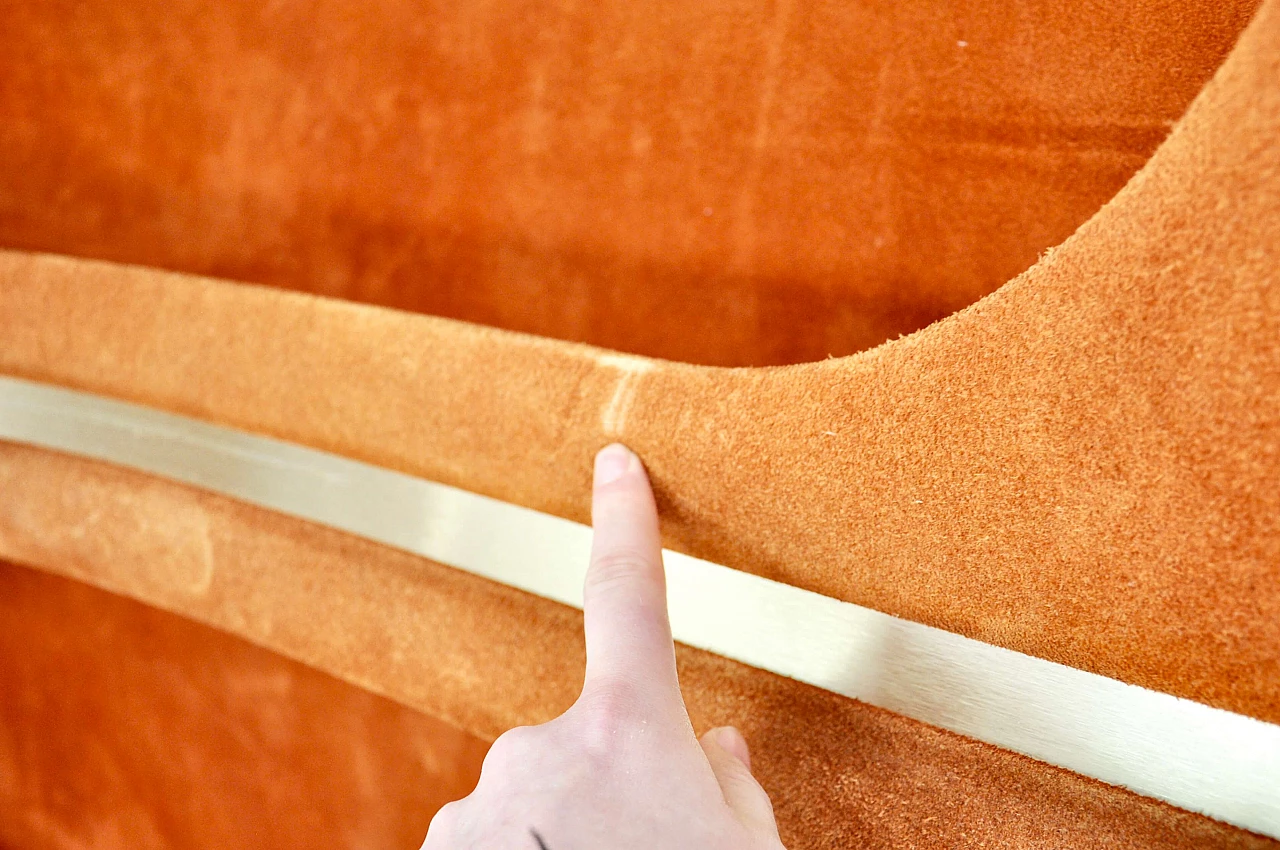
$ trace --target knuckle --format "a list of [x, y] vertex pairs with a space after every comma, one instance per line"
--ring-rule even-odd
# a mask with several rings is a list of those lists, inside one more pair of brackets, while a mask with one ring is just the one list
[[623, 732], [638, 723], [642, 716], [643, 695], [638, 687], [632, 683], [618, 679], [609, 679], [596, 682], [589, 692], [584, 695], [579, 704], [579, 733], [582, 744], [589, 754], [607, 755], [613, 752], [626, 737]]
[[449, 846], [459, 823], [463, 801], [453, 801], [442, 806], [434, 815], [429, 825], [421, 850], [434, 850], [438, 848]]
[[630, 549], [619, 549], [602, 553], [593, 560], [587, 578], [588, 587], [596, 591], [607, 590], [620, 585], [627, 585], [633, 583], [638, 579], [648, 579], [655, 569], [648, 558], [641, 552]]
[[504, 770], [527, 761], [536, 745], [538, 734], [535, 727], [516, 727], [500, 735], [489, 748], [482, 765], [482, 773]]

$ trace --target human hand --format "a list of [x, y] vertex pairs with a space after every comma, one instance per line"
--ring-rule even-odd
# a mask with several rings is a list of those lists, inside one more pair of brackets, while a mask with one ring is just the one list
[[679, 690], [668, 613], [657, 516], [648, 478], [637, 456], [617, 443], [602, 450], [596, 457], [593, 508], [594, 541], [584, 592], [584, 615], [587, 657], [585, 681], [581, 696], [565, 714], [541, 726], [514, 728], [497, 739], [485, 759], [479, 783], [470, 796], [441, 808], [431, 823], [422, 850], [667, 850], [782, 850], [769, 797], [751, 774], [748, 748], [741, 734], [731, 727], [715, 729], [696, 739]]

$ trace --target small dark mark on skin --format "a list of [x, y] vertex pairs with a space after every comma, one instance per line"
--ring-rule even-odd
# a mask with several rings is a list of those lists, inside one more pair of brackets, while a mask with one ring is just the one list
[[550, 850], [544, 839], [541, 836], [534, 828], [530, 828], [530, 832], [537, 843], [540, 850]]

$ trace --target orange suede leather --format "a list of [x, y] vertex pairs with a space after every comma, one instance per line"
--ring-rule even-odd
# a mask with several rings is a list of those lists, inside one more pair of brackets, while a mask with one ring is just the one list
[[0, 830], [0, 846], [8, 848], [232, 848], [270, 850], [291, 847], [417, 847], [434, 810], [472, 788], [487, 745], [436, 720], [220, 632], [84, 585], [0, 563]]
[[345, 0], [266, 5], [248, 0], [67, 1], [0, 4], [0, 245], [115, 260], [295, 288], [678, 360], [727, 365], [767, 365], [849, 354], [926, 325], [994, 290], [1076, 229], [1144, 163], [1233, 45], [1258, 0], [1114, 0], [1082, 7], [1043, 0], [880, 0], [800, 3], [793, 0], [631, 0], [577, 5], [559, 0], [361, 3], [357, 14]]
[[322, 448], [586, 522], [591, 456], [603, 443], [620, 438], [640, 452], [656, 485], [669, 544], [718, 562], [1038, 656], [1265, 719], [1280, 720], [1280, 535], [1280, 262], [1280, 85], [1280, 2], [1264, 6], [1222, 69], [1142, 173], [1073, 237], [999, 292], [917, 334], [850, 358], [772, 369], [717, 369], [623, 356], [579, 345], [297, 294], [115, 265], [0, 252], [0, 324], [11, 330], [0, 348], [0, 370], [137, 401]]
[[[990, 6], [636, 7], [566, 11], [533, 5], [315, 14], [170, 4], [160, 7], [5, 7], [0, 32], [0, 244], [209, 272], [707, 363], [780, 363], [857, 350], [969, 304], [1077, 227], [1135, 171], [1228, 49], [1252, 6], [1122, 4], [1066, 14], [1027, 4], [995, 16]], [[616, 438], [639, 450], [658, 488], [668, 544], [704, 557], [1057, 661], [1278, 722], [1280, 715], [1280, 147], [1280, 2], [1270, 0], [1155, 155], [1115, 198], [1025, 274], [956, 316], [856, 357], [778, 369], [720, 370], [646, 359], [428, 317], [145, 269], [0, 252], [0, 371], [87, 389], [325, 448], [579, 520], [586, 518], [590, 453]], [[571, 699], [580, 671], [576, 614], [431, 564], [137, 475], [11, 446], [0, 451], [0, 556], [81, 579], [206, 622], [489, 738], [508, 724], [541, 720]], [[1249, 835], [701, 653], [680, 654], [695, 719], [746, 725], [794, 847], [939, 845], [1263, 846]], [[31, 578], [32, 603], [8, 620], [39, 637], [38, 609], [75, 592]], [[59, 764], [7, 755], [0, 775], [59, 783]], [[200, 633], [174, 663], [200, 666], [225, 640]], [[133, 716], [179, 735], [185, 716], [158, 705]], [[134, 617], [109, 597], [82, 592], [83, 610]], [[66, 814], [40, 799], [29, 804], [53, 837]], [[17, 667], [0, 679], [41, 694], [36, 667]], [[288, 759], [278, 792], [320, 770]], [[378, 800], [333, 797], [335, 808], [377, 814]], [[28, 734], [61, 734], [49, 719], [24, 714]], [[284, 659], [235, 656], [256, 669], [294, 669]], [[118, 782], [159, 783], [163, 774], [143, 766]], [[464, 734], [437, 728], [443, 748], [470, 746]]]
[[[509, 727], [548, 720], [567, 707], [578, 693], [584, 662], [580, 612], [376, 544], [136, 473], [48, 452], [0, 445], [0, 554], [110, 589], [122, 590], [156, 606], [236, 634], [490, 739]], [[678, 648], [682, 687], [696, 730], [731, 722], [741, 727], [752, 745], [754, 769], [774, 798], [781, 830], [790, 850], [925, 847], [1168, 848], [1275, 848], [1276, 843], [1079, 776], [698, 650]], [[200, 811], [158, 786], [173, 774], [162, 765], [136, 758], [122, 775], [90, 775], [47, 757], [44, 741], [77, 735], [65, 727], [103, 721], [78, 716], [74, 706], [59, 718], [35, 713], [18, 717], [14, 756], [0, 771], [30, 784], [75, 781], [122, 797], [138, 784], [153, 796], [142, 804], [197, 837], [189, 818], [221, 819], [224, 833], [238, 828], [242, 811], [288, 823], [294, 815], [280, 806], [302, 786], [323, 791], [347, 760], [372, 757], [395, 767], [406, 744], [398, 731], [418, 723], [393, 713], [366, 726], [347, 724], [338, 735], [326, 725], [362, 701], [325, 685], [323, 703], [267, 702], [303, 715], [283, 736], [287, 748], [274, 775], [254, 777], [232, 797]], [[145, 644], [126, 648], [143, 674], [154, 665], [241, 671], [235, 659], [249, 655], [249, 671], [291, 676], [297, 665], [246, 651], [236, 639], [181, 626], [108, 596], [0, 569], [0, 578], [29, 589], [22, 597], [54, 612], [69, 608], [131, 632], [133, 618], [190, 638], [158, 654]], [[255, 765], [256, 753], [220, 748], [220, 739], [192, 728], [191, 708], [156, 699], [129, 711], [128, 703], [149, 693], [130, 681], [114, 686], [90, 682], [80, 699], [124, 706], [114, 718], [173, 738], [176, 751], [208, 757], [186, 776]], [[326, 798], [336, 820], [405, 823], [405, 789], [390, 775], [347, 797], [330, 788]], [[3, 679], [52, 704], [66, 699], [67, 665], [51, 680], [0, 670]], [[256, 704], [213, 678], [203, 697], [253, 714]], [[4, 597], [15, 632], [31, 633], [24, 620], [31, 606]], [[339, 763], [319, 766], [303, 756], [313, 740]], [[411, 817], [443, 792], [427, 778], [425, 784]], [[23, 802], [57, 820], [70, 814], [29, 798]], [[22, 643], [39, 646], [51, 638], [38, 631]], [[230, 653], [234, 660], [211, 662], [210, 655]], [[470, 752], [470, 744], [436, 743]]]

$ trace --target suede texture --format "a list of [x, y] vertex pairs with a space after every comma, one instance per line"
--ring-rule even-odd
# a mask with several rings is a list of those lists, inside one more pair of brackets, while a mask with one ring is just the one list
[[[386, 547], [141, 474], [44, 451], [0, 444], [0, 556], [48, 568], [235, 634], [490, 739], [509, 727], [548, 720], [567, 707], [577, 695], [585, 659], [580, 612]], [[682, 646], [678, 652], [682, 687], [696, 730], [731, 722], [742, 728], [752, 746], [754, 769], [774, 798], [782, 833], [790, 850], [923, 847], [1274, 848], [1278, 843], [809, 686]], [[340, 757], [332, 767], [284, 754], [278, 775], [262, 775], [258, 752], [218, 751], [219, 740], [191, 727], [190, 711], [128, 681], [85, 691], [96, 702], [155, 700], [121, 713], [144, 740], [173, 740], [193, 776], [231, 762], [251, 776], [234, 796], [192, 810], [177, 790], [155, 788], [171, 771], [133, 758], [123, 776], [96, 777], [106, 793], [139, 785], [156, 797], [149, 804], [180, 827], [196, 817], [233, 830], [244, 815], [278, 820], [282, 829], [297, 815], [279, 807], [302, 786], [324, 791], [348, 760], [365, 750], [394, 766], [407, 742], [383, 729], [414, 728], [412, 720], [281, 731], [286, 747], [311, 746]], [[37, 579], [14, 567], [0, 569], [1, 585], [28, 589], [3, 603], [17, 635], [31, 634], [30, 608], [89, 614], [129, 633], [136, 617], [170, 633], [199, 635], [175, 647], [140, 643], [127, 647], [137, 669], [244, 668], [214, 655], [247, 654], [237, 639], [178, 625], [102, 593], [102, 600], [60, 579]], [[442, 792], [428, 777], [392, 775], [345, 797], [331, 789], [325, 797], [348, 821], [399, 821]], [[21, 785], [58, 781], [68, 771], [52, 760], [47, 747], [79, 719], [72, 710], [64, 718], [35, 712], [20, 715], [9, 757], [0, 770]], [[27, 702], [65, 700], [68, 661], [58, 658], [18, 681]], [[326, 685], [323, 703], [302, 705], [289, 697], [273, 704], [302, 723], [327, 723], [360, 696], [334, 696]], [[207, 698], [251, 713], [272, 707], [214, 680]], [[248, 673], [297, 667], [258, 653]], [[427, 779], [414, 806], [403, 804], [413, 793], [394, 780]], [[42, 640], [14, 637], [38, 656]], [[50, 806], [51, 820], [67, 814]]]
[[121, 261], [306, 290], [676, 360], [723, 365], [768, 365], [846, 355], [929, 324], [998, 287], [1068, 236], [1140, 168], [1231, 48], [1257, 0], [1117, 0], [1080, 7], [1042, 0], [866, 0], [862, 2], [619, 0], [583, 5], [556, 0], [373, 1], [354, 12], [341, 0], [278, 4], [198, 0], [0, 3], [0, 245]]
[[1265, 6], [1213, 81], [1142, 173], [1073, 237], [996, 294], [916, 334], [850, 358], [772, 369], [719, 369], [658, 361], [430, 317], [150, 270], [20, 253], [0, 254], [0, 370], [129, 399], [322, 448], [574, 519], [588, 520], [590, 457], [603, 443], [620, 438], [641, 453], [657, 489], [668, 544], [698, 556], [1027, 653], [1272, 721], [1280, 720], [1280, 490], [1280, 216], [1280, 4]]
[[[617, 438], [639, 450], [657, 487], [667, 544], [683, 551], [1013, 649], [1280, 723], [1280, 145], [1280, 1], [1268, 0], [1232, 48], [1252, 5], [1118, 4], [1080, 14], [1021, 4], [1019, 14], [927, 5], [590, 9], [397, 7], [366, 17], [311, 7], [329, 27], [245, 7], [4, 7], [0, 59], [0, 244], [211, 273], [535, 331], [540, 337], [267, 288], [80, 259], [0, 251], [0, 371], [110, 395], [326, 449], [585, 522], [592, 451]], [[436, 745], [453, 752], [565, 707], [580, 680], [578, 614], [439, 566], [150, 478], [26, 448], [1, 450], [0, 557], [75, 578], [219, 628], [454, 724]], [[1270, 846], [1239, 831], [706, 654], [681, 649], [683, 678], [696, 722], [744, 725], [794, 846]], [[108, 597], [26, 577], [32, 603], [5, 616], [37, 646], [40, 604], [177, 625]], [[779, 363], [859, 350], [971, 303], [1076, 228], [1028, 271], [964, 311], [860, 355], [783, 368], [720, 369], [605, 351], [563, 339], [705, 363]], [[218, 740], [151, 700], [131, 715], [196, 753]], [[88, 679], [78, 715], [14, 715], [32, 735], [68, 735], [97, 713]], [[62, 781], [24, 734], [6, 760], [17, 784]], [[196, 629], [169, 661], [197, 668], [236, 642]], [[39, 667], [9, 664], [3, 675], [34, 696], [78, 683], [42, 681]], [[67, 814], [43, 798], [21, 798], [53, 839]], [[237, 649], [231, 669], [294, 670], [287, 660]], [[316, 768], [285, 758], [274, 799]], [[376, 799], [334, 796], [332, 806], [376, 818]], [[375, 722], [349, 746], [399, 745]], [[161, 785], [165, 774], [138, 761], [139, 774], [110, 781]], [[138, 670], [165, 663], [135, 640]]]
[[270, 850], [287, 847], [409, 848], [418, 846], [435, 809], [471, 790], [488, 745], [435, 719], [223, 633], [83, 584], [0, 563], [0, 788], [0, 846], [28, 850], [86, 848], [236, 848]]

